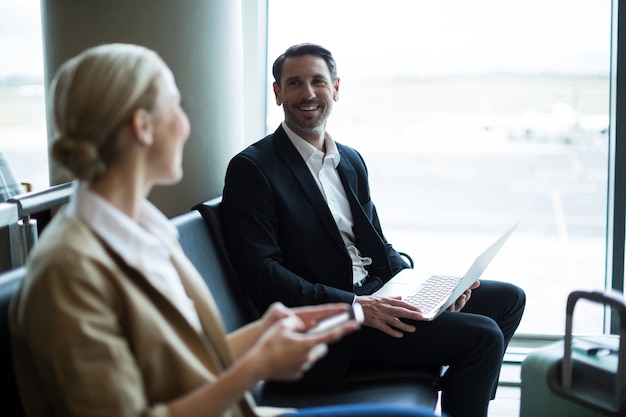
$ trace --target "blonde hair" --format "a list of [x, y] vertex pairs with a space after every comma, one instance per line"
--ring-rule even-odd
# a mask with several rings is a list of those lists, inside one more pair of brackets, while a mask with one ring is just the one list
[[117, 139], [120, 128], [129, 121], [138, 109], [153, 110], [156, 97], [156, 80], [166, 66], [162, 59], [153, 51], [141, 46], [126, 44], [108, 44], [88, 49], [62, 65], [55, 76], [51, 86], [51, 108], [54, 121], [55, 135], [52, 147], [52, 155], [54, 159], [76, 177], [82, 180], [90, 181], [102, 175], [119, 154]]

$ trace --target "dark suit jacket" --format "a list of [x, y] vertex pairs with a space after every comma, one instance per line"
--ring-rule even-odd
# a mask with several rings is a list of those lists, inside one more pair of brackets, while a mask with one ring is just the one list
[[[264, 311], [272, 302], [280, 301], [289, 306], [353, 301], [352, 262], [332, 215], [306, 164], [280, 126], [275, 133], [250, 146], [232, 159], [227, 170], [223, 199], [223, 217], [227, 243], [233, 263], [244, 290], [260, 310]], [[371, 276], [378, 277], [382, 284], [408, 265], [384, 238], [374, 205], [370, 198], [367, 170], [364, 161], [355, 149], [336, 143], [341, 159], [337, 169], [350, 203], [354, 221], [354, 230], [357, 246], [363, 255], [372, 258], [373, 262], [368, 269]]]

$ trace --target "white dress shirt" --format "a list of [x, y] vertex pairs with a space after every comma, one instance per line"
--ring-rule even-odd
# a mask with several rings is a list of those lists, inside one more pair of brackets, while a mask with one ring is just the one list
[[362, 257], [356, 245], [353, 229], [353, 218], [347, 197], [336, 168], [340, 160], [340, 155], [334, 141], [328, 133], [325, 134], [325, 153], [319, 150], [294, 132], [283, 122], [282, 126], [291, 141], [305, 162], [326, 201], [352, 260], [353, 270], [353, 282], [357, 283], [369, 274], [364, 267], [372, 263], [371, 258]]
[[110, 246], [128, 265], [140, 272], [175, 305], [189, 322], [199, 332], [203, 331], [193, 302], [186, 293], [178, 273], [171, 260], [170, 249], [178, 240], [178, 231], [160, 211], [148, 201], [144, 200], [140, 209], [139, 222], [135, 221], [98, 195], [90, 191], [85, 183], [75, 182], [73, 195], [63, 215], [77, 218], [86, 224]]

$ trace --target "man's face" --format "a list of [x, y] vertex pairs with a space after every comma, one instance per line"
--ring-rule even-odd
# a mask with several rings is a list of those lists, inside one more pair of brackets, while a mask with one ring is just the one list
[[326, 122], [332, 110], [333, 102], [338, 100], [339, 79], [332, 81], [330, 71], [323, 58], [312, 55], [303, 55], [305, 56], [290, 57], [285, 60], [283, 65], [280, 86], [274, 83], [274, 91], [277, 104], [283, 106], [286, 122], [289, 127], [305, 139], [317, 139], [324, 134]]

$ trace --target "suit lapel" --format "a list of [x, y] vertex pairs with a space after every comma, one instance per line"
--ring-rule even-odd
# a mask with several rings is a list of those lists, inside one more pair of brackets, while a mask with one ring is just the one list
[[359, 250], [363, 255], [372, 258], [373, 262], [372, 268], [377, 269], [384, 265], [380, 264], [380, 260], [385, 260], [387, 255], [383, 240], [364, 211], [355, 191], [357, 184], [356, 171], [350, 164], [346, 157], [342, 154], [337, 170], [347, 196], [350, 205], [354, 223], [353, 230]]
[[329, 208], [306, 164], [291, 142], [284, 130], [280, 126], [274, 134], [277, 153], [296, 178], [300, 185], [301, 189], [311, 204], [317, 214], [320, 221], [328, 232], [339, 246], [345, 251], [345, 245]]

